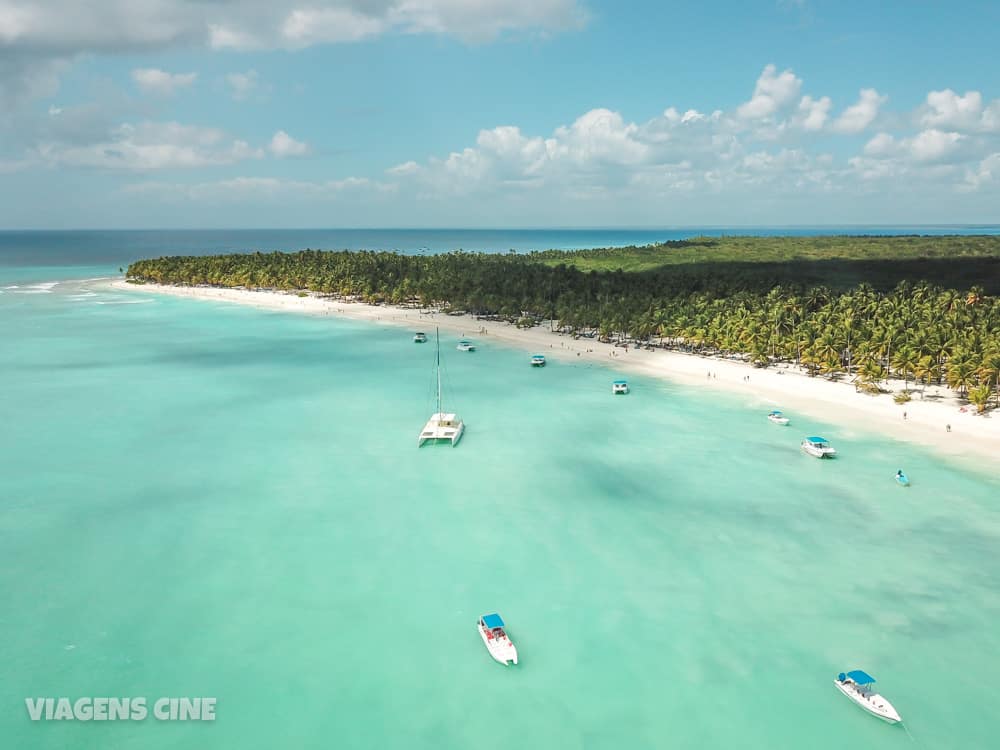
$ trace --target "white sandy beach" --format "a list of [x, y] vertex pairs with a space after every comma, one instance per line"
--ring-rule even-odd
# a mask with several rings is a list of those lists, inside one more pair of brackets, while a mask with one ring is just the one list
[[[742, 362], [660, 350], [638, 350], [550, 332], [547, 326], [521, 330], [510, 324], [482, 321], [466, 315], [457, 316], [389, 306], [377, 306], [281, 292], [199, 287], [179, 287], [150, 284], [134, 285], [119, 279], [108, 283], [114, 289], [137, 293], [152, 293], [243, 304], [265, 309], [316, 315], [334, 315], [426, 332], [434, 327], [483, 342], [494, 341], [559, 360], [592, 361], [620, 370], [701, 387], [745, 394], [764, 411], [781, 407], [793, 420], [796, 411], [852, 429], [881, 433], [895, 439], [916, 443], [948, 456], [973, 460], [981, 466], [984, 460], [995, 463], [1000, 452], [1000, 418], [976, 415], [974, 407], [965, 407], [949, 388], [928, 387], [922, 399], [918, 391], [911, 402], [897, 406], [889, 394], [872, 396], [856, 392], [851, 382], [833, 382], [821, 377], [810, 377], [791, 365], [761, 369]], [[889, 381], [892, 391], [903, 390], [903, 381]], [[836, 446], [837, 435], [829, 436]]]

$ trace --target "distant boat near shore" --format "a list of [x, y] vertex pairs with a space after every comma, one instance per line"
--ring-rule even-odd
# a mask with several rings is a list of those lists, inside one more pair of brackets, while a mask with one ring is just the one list
[[413, 341], [416, 343], [424, 343], [427, 341], [427, 337], [425, 333], [421, 332], [414, 333]]
[[902, 486], [910, 486], [910, 481], [907, 475], [900, 469], [896, 472], [895, 479], [896, 483]]
[[546, 364], [546, 358], [542, 355], [536, 354], [531, 357], [530, 363], [532, 367], [544, 367]]
[[467, 352], [471, 352], [475, 351], [476, 347], [472, 342], [468, 340], [463, 339], [458, 342], [456, 348], [460, 351]]
[[627, 380], [614, 380], [612, 386], [612, 392], [616, 395], [629, 393], [629, 386]]

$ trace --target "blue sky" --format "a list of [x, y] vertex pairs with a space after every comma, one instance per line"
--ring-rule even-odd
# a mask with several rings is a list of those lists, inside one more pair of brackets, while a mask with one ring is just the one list
[[515, 226], [652, 226], [725, 224], [994, 223], [1000, 219], [1000, 65], [995, 51], [1000, 5], [994, 2], [827, 2], [823, 0], [762, 0], [758, 2], [604, 2], [594, 0], [192, 0], [0, 0], [0, 227]]

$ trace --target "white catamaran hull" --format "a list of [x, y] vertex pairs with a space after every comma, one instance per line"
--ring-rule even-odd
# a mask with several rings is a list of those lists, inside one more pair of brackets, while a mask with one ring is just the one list
[[856, 704], [872, 715], [888, 723], [893, 724], [901, 722], [901, 718], [890, 702], [877, 693], [867, 690], [850, 680], [842, 683], [838, 680], [833, 681], [838, 690]]
[[771, 416], [769, 414], [768, 418], [771, 422], [779, 425], [786, 426], [788, 425], [790, 420], [788, 418]]
[[835, 455], [836, 451], [832, 448], [819, 448], [808, 443], [803, 443], [801, 447], [804, 452], [814, 457], [820, 458], [831, 457]]
[[498, 662], [506, 666], [511, 662], [516, 665], [518, 662], [517, 651], [514, 645], [506, 636], [498, 637], [490, 637], [487, 631], [477, 623], [477, 629], [490, 655]]

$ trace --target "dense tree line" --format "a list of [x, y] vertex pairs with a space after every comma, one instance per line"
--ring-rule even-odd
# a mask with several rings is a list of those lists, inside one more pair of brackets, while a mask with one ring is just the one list
[[[451, 253], [423, 257], [386, 252], [307, 252], [171, 257], [136, 262], [127, 269], [129, 278], [141, 282], [310, 291], [368, 302], [440, 307], [528, 325], [547, 320], [567, 331], [709, 354], [744, 356], [760, 367], [787, 360], [802, 365], [813, 374], [851, 377], [860, 388], [878, 392], [880, 382], [894, 376], [916, 384], [947, 384], [984, 410], [992, 397], [1000, 401], [1000, 299], [985, 293], [982, 284], [960, 291], [924, 281], [904, 280], [887, 289], [864, 282], [847, 289], [813, 284], [809, 273], [796, 282], [793, 263], [784, 263], [779, 284], [768, 271], [769, 265], [747, 257], [734, 261], [664, 265], [638, 271], [579, 269], [572, 253], [509, 254]], [[614, 252], [628, 253], [629, 249], [596, 255], [604, 264]]]

